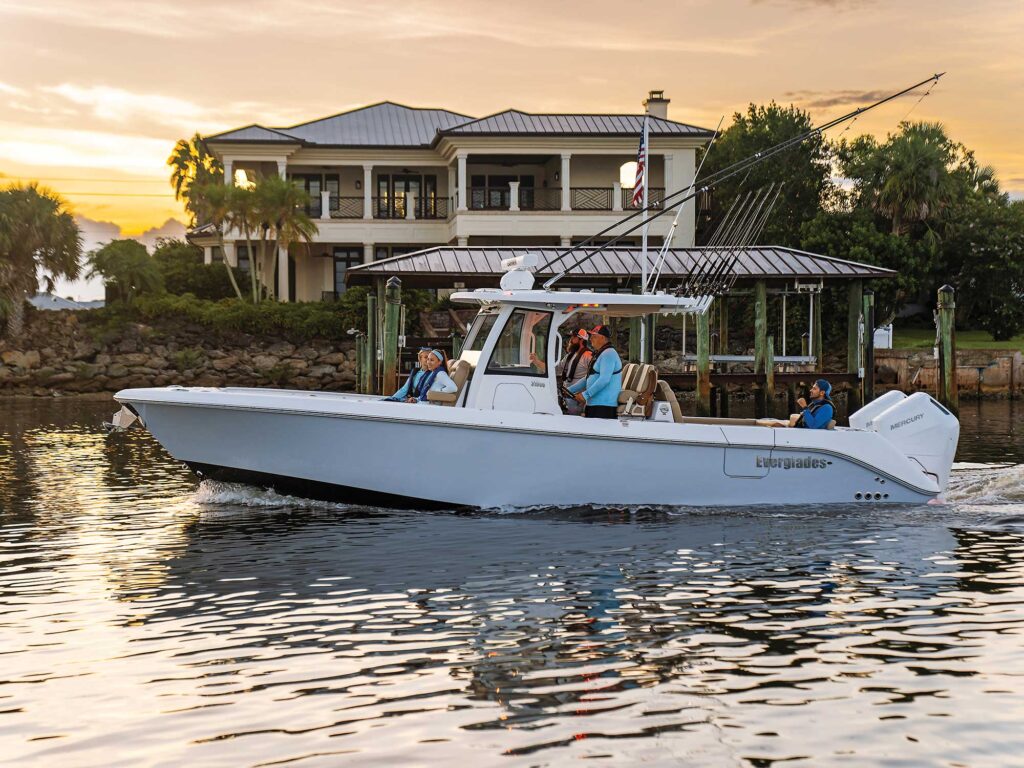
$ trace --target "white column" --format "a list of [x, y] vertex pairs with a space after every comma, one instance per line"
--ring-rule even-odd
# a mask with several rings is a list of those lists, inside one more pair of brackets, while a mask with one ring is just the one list
[[[680, 152], [674, 154], [672, 164], [672, 187], [666, 186], [666, 194], [676, 191], [689, 189], [694, 180], [696, 172], [696, 153], [693, 149]], [[693, 247], [695, 243], [695, 232], [696, 200], [691, 200], [683, 204], [683, 213], [680, 218], [680, 229], [677, 242], [684, 247]]]
[[223, 161], [224, 173], [224, 182], [226, 185], [233, 186], [234, 182], [234, 178], [233, 159], [225, 157]]
[[457, 173], [457, 182], [458, 186], [457, 197], [457, 211], [464, 211], [468, 210], [467, 203], [467, 155], [461, 152], [457, 157], [457, 162], [458, 166]]
[[520, 210], [519, 201], [519, 192], [520, 182], [516, 181], [509, 182], [510, 190], [510, 197], [509, 210], [515, 212]]
[[372, 203], [372, 164], [363, 164], [364, 176], [363, 184], [364, 200], [363, 220], [368, 220], [373, 218]]
[[468, 247], [468, 236], [460, 236], [456, 238], [458, 247]]
[[448, 174], [448, 182], [446, 195], [452, 202], [449, 208], [446, 209], [447, 216], [451, 216], [454, 210], [456, 197], [456, 170], [454, 166], [448, 164], [447, 168]]
[[226, 262], [233, 267], [238, 267], [235, 245], [233, 242], [224, 242], [222, 250], [223, 256]]
[[621, 182], [617, 180], [613, 182], [612, 189], [612, 212], [620, 212], [623, 210], [622, 205], [622, 193]]
[[278, 283], [277, 292], [279, 301], [286, 302], [289, 300], [289, 280], [288, 257], [288, 252], [286, 248], [278, 247]]
[[322, 191], [320, 194], [321, 198], [321, 214], [320, 216], [321, 220], [328, 220], [331, 218], [330, 213], [330, 192], [326, 191]]
[[366, 264], [372, 263], [374, 260], [374, 255], [375, 243], [364, 243], [363, 248], [363, 263]]
[[279, 175], [281, 179], [286, 179], [287, 175], [287, 164], [286, 160], [281, 159], [276, 161]]
[[570, 184], [570, 167], [571, 153], [561, 153], [561, 169], [560, 173], [561, 181], [561, 211], [567, 211], [571, 210]]
[[571, 237], [565, 236], [560, 236], [560, 248], [567, 248], [571, 247]]
[[209, 265], [213, 263], [212, 254], [213, 246], [203, 246], [204, 264]]
[[414, 193], [408, 191], [404, 193], [405, 201], [405, 219], [410, 220], [415, 219], [415, 206], [416, 198]]

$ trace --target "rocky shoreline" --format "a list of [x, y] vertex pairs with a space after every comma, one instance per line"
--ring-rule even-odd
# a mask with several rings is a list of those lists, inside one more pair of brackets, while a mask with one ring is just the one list
[[210, 330], [198, 325], [180, 324], [173, 328], [133, 324], [117, 331], [116, 338], [104, 338], [104, 332], [83, 321], [83, 311], [34, 312], [29, 316], [24, 335], [16, 342], [0, 338], [0, 395], [53, 396], [63, 394], [115, 392], [124, 388], [173, 385], [281, 387], [326, 391], [351, 390], [355, 383], [355, 347], [351, 341], [320, 339], [294, 343], [278, 338], [263, 338], [243, 333], [211, 335]]

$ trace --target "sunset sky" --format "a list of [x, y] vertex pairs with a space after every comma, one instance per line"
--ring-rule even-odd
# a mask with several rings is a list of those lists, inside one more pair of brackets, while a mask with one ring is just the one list
[[913, 119], [942, 120], [956, 139], [975, 149], [981, 161], [995, 166], [1005, 189], [1024, 194], [1024, 44], [1024, 4], [1019, 0], [677, 0], [673, 2], [441, 2], [437, 0], [387, 3], [311, 0], [0, 0], [0, 177], [0, 182], [38, 179], [66, 195], [80, 215], [112, 231], [135, 234], [185, 216], [170, 194], [165, 161], [175, 140], [196, 132], [211, 133], [246, 124], [288, 125], [386, 99], [414, 106], [442, 107], [478, 116], [511, 107], [534, 111], [638, 112], [646, 91], [662, 88], [671, 99], [669, 117], [709, 127], [751, 102], [795, 102], [820, 120], [945, 69], [949, 74], [925, 101], [901, 100], [856, 123], [850, 133], [891, 131], [910, 109]]

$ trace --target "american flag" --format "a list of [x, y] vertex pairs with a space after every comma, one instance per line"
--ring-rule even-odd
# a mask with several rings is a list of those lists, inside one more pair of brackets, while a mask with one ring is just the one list
[[647, 139], [647, 116], [645, 115], [643, 132], [642, 132], [638, 151], [636, 167], [636, 174], [633, 191], [632, 204], [635, 208], [644, 208], [644, 178], [646, 162], [647, 149], [646, 145]]

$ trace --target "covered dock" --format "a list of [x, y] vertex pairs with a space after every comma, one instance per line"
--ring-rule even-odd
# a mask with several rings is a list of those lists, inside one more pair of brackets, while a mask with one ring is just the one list
[[[674, 319], [668, 329], [664, 318], [649, 326], [647, 351], [641, 356], [638, 333], [630, 332], [628, 358], [651, 360], [675, 388], [697, 390], [697, 413], [728, 415], [729, 391], [753, 385], [763, 413], [774, 409], [776, 385], [787, 388], [791, 407], [798, 387], [822, 375], [849, 393], [851, 408], [871, 397], [870, 380], [863, 377], [872, 342], [864, 327], [873, 327], [873, 296], [868, 282], [895, 277], [894, 270], [780, 246], [760, 246], [735, 249], [672, 248], [666, 252], [657, 289], [670, 291], [707, 264], [708, 258], [728, 259], [735, 282], [703, 317]], [[502, 260], [528, 253], [537, 254], [541, 265], [553, 260], [568, 250], [560, 247], [514, 245], [506, 246], [439, 246], [353, 267], [347, 273], [346, 284], [376, 286], [382, 298], [384, 281], [398, 277], [403, 287], [458, 291], [497, 286], [503, 273]], [[580, 248], [563, 260], [567, 265], [585, 253], [592, 256], [556, 283], [556, 289], [584, 289], [627, 292], [639, 290], [642, 250], [637, 247]], [[843, 312], [847, 325], [846, 363], [827, 371], [825, 364], [823, 306], [826, 288], [839, 288], [847, 306], [829, 306], [828, 313]], [[554, 264], [552, 271], [536, 273], [538, 286], [561, 266]], [[659, 252], [652, 247], [647, 254], [652, 265]], [[837, 290], [828, 293], [835, 301]]]

